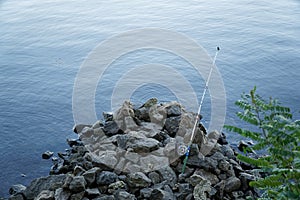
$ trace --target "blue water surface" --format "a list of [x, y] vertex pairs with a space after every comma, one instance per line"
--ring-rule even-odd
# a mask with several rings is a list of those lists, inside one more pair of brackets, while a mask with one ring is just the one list
[[[62, 151], [68, 147], [65, 143], [66, 138], [75, 137], [71, 129], [74, 124], [72, 112], [72, 92], [76, 75], [82, 63], [92, 49], [101, 42], [112, 36], [132, 29], [153, 27], [167, 29], [181, 33], [193, 39], [205, 48], [213, 58], [216, 46], [221, 47], [216, 63], [222, 75], [227, 95], [227, 114], [226, 123], [238, 125], [239, 121], [235, 117], [236, 108], [234, 104], [242, 92], [247, 92], [257, 84], [259, 94], [266, 97], [273, 96], [279, 98], [283, 104], [291, 107], [295, 117], [299, 118], [300, 102], [300, 65], [300, 2], [296, 0], [258, 1], [251, 0], [213, 1], [196, 0], [186, 1], [170, 1], [154, 0], [150, 2], [145, 0], [133, 1], [114, 0], [108, 1], [36, 0], [21, 1], [13, 0], [1, 0], [0, 5], [0, 133], [1, 138], [0, 151], [0, 196], [7, 196], [10, 185], [20, 183], [27, 185], [34, 178], [48, 174], [51, 163], [41, 159], [41, 155], [45, 150]], [[155, 62], [179, 66], [186, 65], [183, 61], [163, 53], [149, 51], [142, 56], [137, 53], [129, 58], [121, 57], [115, 65], [129, 70], [131, 64], [150, 63], [153, 57]], [[174, 97], [161, 86], [153, 84], [136, 91], [134, 99], [146, 99], [152, 95], [158, 96], [164, 101]], [[100, 118], [102, 111], [110, 109], [111, 88], [98, 86], [96, 96], [96, 110]], [[107, 73], [102, 83], [109, 85], [114, 85], [121, 75], [122, 70], [112, 70]], [[195, 85], [197, 94], [201, 97], [204, 81], [187, 70], [184, 75], [189, 77]], [[238, 135], [229, 134], [228, 138], [233, 144], [239, 141]], [[204, 108], [209, 116], [209, 93], [205, 99]], [[207, 124], [209, 117], [204, 117]]]

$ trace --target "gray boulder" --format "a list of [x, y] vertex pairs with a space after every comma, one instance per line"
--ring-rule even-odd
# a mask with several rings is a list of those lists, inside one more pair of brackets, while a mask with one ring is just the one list
[[239, 179], [236, 177], [231, 177], [227, 179], [225, 183], [225, 187], [224, 190], [228, 193], [232, 192], [239, 189], [241, 185], [241, 183], [240, 179]]

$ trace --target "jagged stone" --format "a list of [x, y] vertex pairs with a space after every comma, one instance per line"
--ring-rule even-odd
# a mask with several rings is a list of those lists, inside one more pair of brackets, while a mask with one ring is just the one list
[[168, 133], [171, 137], [175, 137], [179, 129], [179, 127], [181, 120], [181, 116], [174, 116], [176, 117], [171, 117], [167, 118], [165, 122], [165, 126], [164, 126]]
[[103, 129], [105, 134], [109, 137], [110, 137], [117, 134], [122, 134], [123, 132], [123, 131], [115, 121], [107, 121], [104, 125]]
[[180, 116], [182, 111], [181, 105], [176, 102], [171, 102], [171, 103], [165, 106], [167, 111], [167, 116], [170, 117], [176, 116]]
[[75, 193], [83, 191], [85, 190], [86, 182], [83, 176], [77, 176], [73, 178], [69, 185], [69, 187], [70, 191], [75, 192], [77, 192]]
[[42, 156], [43, 159], [49, 159], [53, 156], [54, 152], [48, 151], [47, 151], [43, 153]]
[[100, 185], [108, 185], [117, 181], [118, 177], [114, 172], [107, 171], [103, 171], [100, 173], [99, 174], [97, 178], [97, 184]]
[[141, 188], [150, 186], [151, 182], [151, 181], [144, 173], [140, 172], [134, 172], [136, 173], [131, 173], [127, 175], [127, 179], [126, 179], [129, 186], [136, 188]]

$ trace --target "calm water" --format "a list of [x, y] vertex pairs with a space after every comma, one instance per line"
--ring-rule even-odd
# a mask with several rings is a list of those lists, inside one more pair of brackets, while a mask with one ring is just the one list
[[[150, 27], [157, 27], [180, 32], [197, 41], [213, 56], [217, 45], [222, 48], [216, 63], [223, 77], [227, 96], [227, 123], [234, 124], [239, 123], [234, 116], [235, 108], [233, 104], [243, 91], [249, 91], [254, 85], [258, 86], [259, 93], [265, 97], [274, 96], [280, 99], [282, 103], [291, 107], [296, 117], [299, 117], [300, 103], [300, 65], [300, 2], [295, 0], [259, 1], [241, 0], [229, 1], [206, 1], [202, 0], [184, 1], [140, 1], [91, 1], [87, 4], [81, 1], [61, 0], [30, 1], [2, 0], [0, 4], [0, 40], [1, 44], [0, 75], [0, 134], [1, 138], [0, 153], [0, 196], [6, 196], [9, 186], [16, 183], [28, 184], [33, 178], [48, 174], [50, 161], [41, 160], [41, 153], [49, 149], [56, 152], [66, 149], [65, 138], [76, 137], [71, 130], [73, 125], [72, 106], [72, 92], [75, 78], [81, 64], [88, 54], [97, 44], [114, 35], [132, 29]], [[166, 54], [151, 51], [122, 58], [115, 65], [124, 67], [136, 64], [148, 62], [155, 58], [157, 63], [171, 63], [181, 65], [182, 61]], [[99, 114], [109, 108], [111, 88], [98, 87], [96, 98], [96, 109]], [[154, 84], [137, 91], [136, 98], [144, 100], [152, 96], [157, 96], [164, 100], [168, 100], [169, 95], [160, 92]], [[107, 74], [106, 84], [114, 84], [123, 73], [117, 70]], [[191, 81], [198, 83], [196, 92], [201, 95], [203, 83], [199, 77], [191, 75]], [[237, 135], [228, 135], [229, 139], [234, 143], [238, 141]], [[209, 96], [206, 101], [209, 105]], [[25, 173], [26, 177], [20, 175]]]

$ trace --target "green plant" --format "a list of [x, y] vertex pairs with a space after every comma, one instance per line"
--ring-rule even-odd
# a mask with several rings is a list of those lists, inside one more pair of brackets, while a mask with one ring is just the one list
[[241, 161], [256, 166], [260, 172], [267, 174], [264, 178], [256, 178], [258, 179], [249, 183], [250, 186], [261, 189], [264, 191], [260, 199], [300, 199], [300, 120], [293, 121], [291, 112], [288, 107], [281, 106], [277, 100], [271, 98], [267, 101], [260, 96], [256, 94], [256, 87], [250, 91], [250, 94], [243, 94], [242, 99], [237, 101], [235, 104], [244, 111], [236, 113], [240, 119], [250, 124], [256, 126], [252, 129], [245, 129], [229, 125], [225, 125], [225, 129], [251, 139], [255, 141], [255, 144], [250, 148], [254, 150], [262, 150], [267, 152], [268, 156], [261, 157], [257, 159], [249, 157], [246, 155], [240, 154], [236, 157]]

